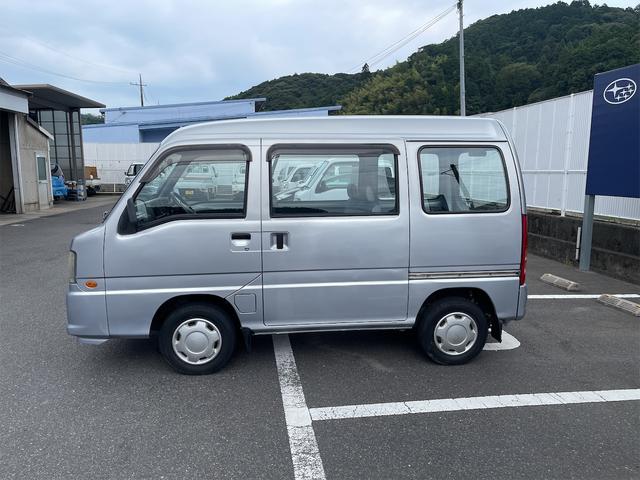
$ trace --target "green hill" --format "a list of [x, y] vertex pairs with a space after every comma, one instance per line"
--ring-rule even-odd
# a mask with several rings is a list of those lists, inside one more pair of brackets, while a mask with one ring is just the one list
[[[592, 88], [594, 74], [600, 72], [640, 62], [640, 6], [625, 9], [602, 6], [591, 6], [587, 0], [516, 11], [502, 15], [495, 15], [472, 24], [465, 29], [465, 59], [468, 114], [499, 110]], [[370, 73], [325, 75], [313, 73], [296, 74], [261, 83], [228, 99], [265, 96], [268, 100], [264, 109], [270, 110], [342, 104], [344, 114], [457, 114], [459, 106], [458, 67], [458, 36], [440, 43], [424, 46], [406, 60], [386, 69]]]
[[265, 106], [265, 110], [274, 110], [335, 105], [345, 95], [362, 86], [370, 77], [364, 74], [339, 74], [331, 75], [315, 73], [304, 73], [286, 76], [261, 83], [237, 95], [225, 98], [225, 100], [262, 97], [266, 97], [267, 101]]

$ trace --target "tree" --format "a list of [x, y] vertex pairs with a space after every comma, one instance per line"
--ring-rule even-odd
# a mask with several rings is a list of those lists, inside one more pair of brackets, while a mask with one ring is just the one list
[[[587, 0], [577, 0], [569, 4], [560, 2], [543, 7], [514, 11], [508, 14], [491, 16], [465, 28], [466, 97], [468, 115], [497, 110], [591, 89], [594, 74], [640, 62], [640, 6], [626, 9], [592, 5]], [[232, 98], [268, 97], [267, 109], [283, 109], [334, 104], [340, 102], [344, 105], [343, 113], [458, 114], [458, 39], [454, 37], [439, 44], [424, 45], [406, 60], [386, 69], [367, 73], [364, 65], [361, 73], [328, 75], [309, 73], [284, 77], [260, 84]]]
[[84, 125], [99, 124], [103, 124], [104, 122], [104, 116], [102, 115], [95, 115], [88, 113], [82, 113], [81, 116], [81, 124]]

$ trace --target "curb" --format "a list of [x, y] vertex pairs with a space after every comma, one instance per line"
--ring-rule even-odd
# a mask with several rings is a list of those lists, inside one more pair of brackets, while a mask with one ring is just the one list
[[612, 295], [607, 294], [603, 294], [596, 300], [599, 302], [617, 309], [622, 310], [635, 316], [640, 318], [640, 304], [632, 302], [628, 300], [616, 297]]
[[568, 280], [549, 273], [545, 273], [539, 278], [543, 282], [557, 287], [569, 291], [579, 291], [580, 287], [579, 283]]

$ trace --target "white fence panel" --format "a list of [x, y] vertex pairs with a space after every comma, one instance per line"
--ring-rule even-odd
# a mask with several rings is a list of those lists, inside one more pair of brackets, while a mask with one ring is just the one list
[[132, 163], [145, 163], [157, 149], [158, 143], [119, 144], [109, 143], [84, 143], [84, 162], [86, 166], [95, 166], [99, 177], [103, 185], [120, 185], [124, 184], [125, 178], [125, 172]]
[[[567, 212], [583, 213], [587, 168], [593, 91], [588, 91], [494, 113], [480, 115], [501, 120], [510, 132], [514, 140], [522, 166], [528, 206], [557, 210], [563, 214]], [[640, 199], [597, 196], [595, 204], [595, 214], [600, 215], [640, 220]]]

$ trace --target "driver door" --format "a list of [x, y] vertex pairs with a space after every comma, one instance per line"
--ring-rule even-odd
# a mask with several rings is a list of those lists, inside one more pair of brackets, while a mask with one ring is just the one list
[[[133, 226], [130, 212], [124, 211], [115, 231], [107, 232], [105, 239], [104, 259], [106, 283], [109, 293], [107, 303], [111, 335], [132, 334], [128, 324], [132, 319], [149, 317], [167, 299], [180, 295], [209, 294], [225, 297], [258, 278], [261, 272], [260, 200], [258, 196], [260, 176], [259, 163], [250, 161], [259, 155], [258, 141], [243, 145], [210, 145], [194, 147], [179, 147], [161, 154], [147, 166], [134, 186], [135, 191], [131, 199], [135, 207], [136, 218]], [[218, 194], [221, 186], [233, 194]], [[217, 176], [205, 175], [215, 170]]]

